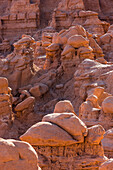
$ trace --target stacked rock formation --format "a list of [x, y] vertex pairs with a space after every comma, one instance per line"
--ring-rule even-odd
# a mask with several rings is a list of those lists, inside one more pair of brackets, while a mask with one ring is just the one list
[[10, 126], [13, 118], [12, 107], [12, 99], [11, 90], [8, 86], [8, 80], [6, 78], [0, 77], [0, 136], [3, 136]]
[[23, 35], [22, 39], [21, 39], [15, 43], [14, 44], [14, 52], [13, 52], [6, 57], [5, 59], [1, 59], [0, 62], [0, 75], [7, 77], [9, 82], [10, 87], [12, 88], [14, 93], [16, 93], [16, 90], [20, 87], [25, 85], [29, 82], [31, 77], [32, 77], [34, 69], [33, 68], [33, 44], [35, 44], [35, 43], [34, 39], [29, 36]]
[[[68, 169], [72, 170], [77, 169], [86, 169], [87, 167], [90, 169], [98, 169], [99, 165], [107, 159], [104, 155], [103, 149], [101, 143], [101, 139], [102, 139], [105, 132], [105, 131], [101, 125], [94, 126], [90, 128], [87, 128], [83, 122], [73, 113], [70, 112], [74, 109], [73, 108], [69, 101], [62, 101], [60, 104], [60, 102], [56, 105], [55, 109], [55, 113], [49, 114], [43, 117], [42, 122], [40, 122], [34, 125], [24, 134], [20, 137], [21, 140], [26, 141], [32, 145], [35, 149], [38, 154], [39, 158], [39, 165], [43, 170], [46, 169], [46, 170], [51, 169], [64, 169], [68, 170]], [[60, 105], [63, 106], [60, 111]], [[56, 111], [58, 111], [61, 113], [56, 113]]]
[[[112, 112], [113, 114], [112, 107], [113, 109], [112, 102], [113, 99], [112, 94], [113, 96], [112, 89], [112, 78], [111, 80], [112, 74], [112, 70], [113, 66], [109, 64], [101, 64], [96, 61], [86, 59], [79, 65], [78, 69], [75, 73], [75, 92], [78, 92], [79, 91], [79, 94], [78, 94], [82, 100], [84, 100], [86, 101], [82, 103], [79, 109], [79, 115], [80, 117], [86, 124], [88, 126], [94, 125], [99, 123], [100, 124], [106, 129], [108, 130], [108, 129], [112, 128], [112, 118], [113, 120]], [[109, 124], [107, 123], [109, 120]]]
[[7, 140], [0, 138], [0, 151], [1, 149], [0, 156], [0, 169], [3, 170], [7, 169], [8, 170], [14, 169], [17, 170], [21, 170], [19, 169], [23, 170], [27, 169], [28, 170], [38, 170], [38, 168], [39, 168], [37, 163], [38, 161], [38, 157], [35, 151], [30, 144], [26, 143], [27, 142], [22, 142], [14, 140], [9, 139]]
[[1, 42], [3, 43], [0, 43], [0, 58], [1, 58], [7, 55], [11, 52], [11, 47], [10, 42], [6, 39]]
[[108, 130], [107, 130], [102, 141], [103, 147], [104, 147], [104, 151], [105, 155], [109, 158], [113, 158], [113, 128]]
[[113, 9], [112, 11], [113, 1], [111, 0], [94, 0], [96, 1], [88, 0], [83, 0], [85, 7], [86, 11], [87, 10], [95, 11], [99, 13], [99, 17], [101, 20], [105, 20], [113, 24]]
[[[79, 109], [79, 116], [88, 126], [99, 123], [102, 124], [107, 130], [111, 125], [112, 127], [112, 123], [113, 115], [112, 117], [113, 110], [112, 112], [113, 104], [113, 99], [112, 95], [106, 92], [104, 92], [104, 88], [99, 86], [94, 88], [93, 87], [89, 90], [87, 91], [88, 95], [85, 102], [82, 103]], [[109, 125], [105, 123], [110, 120]]]
[[59, 4], [57, 8], [54, 11], [52, 18], [51, 26], [52, 26], [58, 30], [60, 30], [64, 28], [66, 29], [74, 25], [79, 24], [83, 26], [91, 33], [99, 34], [101, 35], [105, 33], [106, 29], [109, 25], [107, 22], [102, 22], [98, 17], [98, 13], [91, 11], [85, 11], [85, 9], [84, 5], [83, 0], [72, 0], [66, 1], [68, 0], [62, 0]]
[[[74, 67], [78, 66], [79, 62], [80, 63], [86, 58], [92, 59], [103, 58], [103, 52], [102, 50], [93, 38], [93, 35], [88, 33], [81, 25], [71, 26], [68, 30], [62, 30], [58, 33], [53, 34], [52, 44], [46, 48], [46, 59], [45, 68], [51, 68], [53, 65], [53, 68], [57, 67], [61, 64], [65, 72], [69, 67], [72, 69]], [[60, 51], [62, 51], [61, 55], [60, 52]]]
[[13, 41], [21, 37], [21, 35], [25, 33], [32, 34], [36, 32], [37, 28], [40, 24], [39, 7], [40, 0], [34, 3], [30, 3], [30, 1], [28, 0], [23, 1], [21, 0], [16, 0], [18, 1], [12, 0], [14, 1], [10, 1], [10, 3], [6, 10], [5, 11], [4, 16], [3, 13], [0, 19], [0, 36], [4, 39], [8, 38], [11, 42], [15, 42]]
[[102, 35], [100, 38], [100, 44], [102, 48], [105, 55], [106, 60], [110, 62], [113, 62], [112, 56], [113, 54], [113, 25], [111, 25], [108, 30], [106, 34]]

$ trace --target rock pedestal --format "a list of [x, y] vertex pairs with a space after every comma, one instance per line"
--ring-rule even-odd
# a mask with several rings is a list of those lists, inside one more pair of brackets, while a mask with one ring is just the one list
[[105, 132], [102, 126], [98, 125], [92, 127], [88, 129], [82, 121], [73, 113], [52, 113], [54, 114], [49, 114], [43, 117], [42, 122], [40, 122], [34, 125], [24, 134], [20, 137], [21, 140], [26, 141], [32, 145], [36, 151], [38, 155], [39, 161], [39, 165], [42, 170], [48, 170], [52, 169], [58, 170], [62, 169], [69, 170], [76, 170], [74, 169], [81, 170], [87, 169], [93, 170], [91, 169], [97, 170], [102, 162], [103, 162], [108, 159], [104, 156], [103, 146], [102, 148], [101, 139], [102, 139]]

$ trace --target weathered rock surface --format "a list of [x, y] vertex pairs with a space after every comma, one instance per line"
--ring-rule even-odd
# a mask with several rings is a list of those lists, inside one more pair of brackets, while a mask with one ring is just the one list
[[26, 141], [32, 145], [37, 146], [64, 146], [71, 145], [77, 142], [74, 140], [73, 139], [67, 132], [58, 127], [58, 126], [48, 122], [40, 122], [34, 125], [29, 129], [28, 130], [25, 134], [20, 137], [21, 140]]
[[[7, 6], [7, 7], [4, 12], [5, 13], [2, 13], [0, 20], [0, 37], [2, 37], [2, 39], [6, 39], [7, 38], [12, 42], [13, 42], [17, 39], [21, 37], [22, 34], [27, 33], [31, 34], [35, 33], [37, 29], [40, 24], [40, 20], [39, 7], [40, 2], [39, 0], [34, 3], [32, 3], [28, 0], [23, 1], [21, 0], [16, 0], [18, 1], [12, 0], [14, 1], [8, 1]], [[6, 3], [5, 1], [4, 3]], [[2, 5], [1, 3], [0, 5]]]
[[63, 112], [70, 113], [74, 113], [75, 115], [74, 109], [72, 103], [68, 100], [63, 100], [65, 101], [60, 101], [56, 104], [54, 109], [54, 113], [65, 113]]
[[110, 62], [113, 62], [112, 56], [113, 54], [113, 25], [110, 25], [110, 26], [106, 34], [102, 35], [100, 38], [100, 44], [102, 48], [105, 55], [105, 59]]
[[110, 159], [101, 164], [101, 167], [100, 165], [99, 170], [112, 170], [113, 168], [113, 159]]
[[104, 113], [107, 113], [110, 114], [108, 113], [112, 114], [113, 112], [113, 97], [111, 96], [106, 98], [105, 99], [102, 103], [102, 108]]
[[[109, 64], [101, 64], [97, 62], [92, 60], [86, 59], [79, 65], [78, 69], [75, 73], [75, 90], [78, 94], [82, 100], [86, 100], [81, 105], [79, 109], [79, 113], [80, 119], [82, 119], [86, 124], [88, 126], [99, 124], [101, 124], [106, 129], [108, 129], [112, 127], [112, 114], [104, 113], [102, 108], [101, 107], [104, 100], [106, 98], [113, 95], [112, 90], [112, 67], [113, 65]], [[103, 89], [104, 87], [105, 91], [103, 91], [102, 87]], [[109, 124], [107, 123], [109, 119]]]
[[27, 169], [29, 170], [33, 169], [34, 170], [38, 170], [38, 157], [35, 151], [30, 144], [26, 143], [27, 142], [22, 142], [10, 139], [7, 140], [0, 138], [0, 151], [1, 149], [0, 156], [0, 169], [5, 170], [5, 169], [10, 170], [12, 169], [17, 170], [21, 170], [19, 169], [23, 170]]
[[[72, 169], [86, 169], [88, 166], [88, 169], [98, 169], [101, 163], [108, 159], [104, 156], [103, 148], [102, 147], [101, 140], [105, 131], [104, 131], [103, 127], [98, 125], [93, 127], [88, 130], [84, 123], [76, 116], [72, 113], [55, 113], [51, 114], [45, 115], [41, 122], [34, 125], [24, 134], [19, 139], [29, 142], [35, 149], [38, 154], [39, 158], [39, 165], [43, 170], [54, 169], [67, 169], [65, 170]], [[87, 134], [87, 129], [88, 131], [88, 137]]]
[[105, 155], [109, 158], [112, 158], [113, 156], [113, 129], [108, 129], [110, 130], [107, 130], [102, 141], [103, 146]]
[[76, 116], [72, 113], [54, 113], [56, 114], [52, 113], [54, 114], [49, 114], [43, 117], [42, 121], [45, 122], [50, 122], [57, 125], [70, 134], [76, 142], [76, 143], [80, 143], [84, 142], [84, 137], [87, 136], [87, 128], [83, 122]]
[[8, 129], [10, 126], [13, 118], [12, 105], [12, 97], [11, 90], [8, 86], [8, 80], [6, 78], [2, 77], [0, 77], [0, 136], [2, 137]]
[[95, 144], [99, 144], [103, 138], [103, 137], [105, 133], [105, 132], [104, 128], [100, 125], [96, 125], [94, 126], [93, 126], [89, 128], [88, 129], [88, 136], [86, 137], [86, 141], [88, 141], [90, 143]]
[[51, 26], [52, 26], [58, 30], [60, 30], [64, 28], [66, 29], [70, 27], [71, 26], [79, 24], [84, 26], [90, 33], [94, 33], [102, 35], [103, 34], [106, 32], [106, 28], [110, 25], [108, 23], [104, 22], [101, 21], [98, 17], [98, 13], [97, 13], [93, 11], [85, 11], [85, 7], [83, 1], [84, 0], [74, 0], [76, 1], [70, 0], [68, 1], [62, 0], [59, 4], [57, 8], [55, 9], [53, 13], [52, 18]]
[[35, 43], [34, 39], [30, 36], [24, 35], [23, 36], [20, 40], [15, 43], [14, 44], [14, 52], [13, 52], [6, 57], [5, 59], [1, 59], [0, 62], [0, 75], [7, 77], [9, 82], [10, 87], [14, 90], [13, 91], [14, 94], [17, 93], [17, 89], [22, 86], [27, 85], [28, 85], [29, 82], [31, 77], [33, 76], [33, 70], [34, 72], [33, 65], [33, 46]]

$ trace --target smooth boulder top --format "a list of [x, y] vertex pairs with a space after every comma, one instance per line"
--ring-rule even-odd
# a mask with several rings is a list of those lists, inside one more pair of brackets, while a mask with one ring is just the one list
[[0, 138], [0, 170], [31, 170], [38, 170], [38, 164], [37, 166], [38, 158], [37, 154], [36, 152], [31, 145], [25, 142], [9, 139], [7, 140]]
[[113, 113], [113, 96], [112, 96], [105, 98], [105, 99], [102, 103], [102, 109], [104, 113]]
[[81, 35], [75, 35], [73, 36], [72, 36], [69, 38], [67, 43], [75, 48], [77, 48], [88, 45], [89, 47], [89, 40], [85, 38]]
[[70, 52], [74, 52], [75, 50], [72, 46], [67, 44], [64, 48], [61, 54], [62, 56], [68, 54]]
[[64, 146], [71, 145], [77, 142], [74, 140], [73, 139], [68, 133], [56, 125], [53, 124], [48, 122], [40, 122], [36, 124], [32, 126], [32, 127], [28, 129], [26, 133], [19, 137], [23, 141], [25, 141], [29, 143], [34, 146]]
[[87, 136], [87, 128], [83, 122], [75, 115], [72, 113], [52, 113], [54, 114], [49, 114], [43, 117], [42, 121], [45, 122], [49, 122], [53, 123], [57, 125], [70, 134], [73, 138], [74, 139], [76, 140], [76, 143], [80, 143], [84, 142], [84, 136]]
[[75, 114], [74, 109], [72, 103], [68, 100], [62, 100], [64, 101], [60, 101], [55, 105], [54, 112], [55, 113], [66, 113], [64, 112], [70, 113], [74, 113], [76, 116], [76, 112]]
[[15, 111], [23, 111], [23, 110], [28, 108], [30, 105], [34, 104], [35, 100], [35, 98], [33, 97], [29, 97], [27, 98], [16, 106], [15, 109]]
[[88, 129], [88, 134], [86, 138], [86, 142], [87, 141], [90, 143], [95, 144], [99, 144], [103, 138], [105, 133], [105, 132], [104, 128], [100, 125], [95, 125], [89, 128]]
[[60, 46], [60, 45], [56, 43], [53, 43], [47, 47], [46, 50], [51, 52], [54, 51], [55, 51], [59, 50]]
[[8, 82], [7, 78], [3, 77], [0, 77], [0, 93], [4, 93], [7, 94], [8, 92]]

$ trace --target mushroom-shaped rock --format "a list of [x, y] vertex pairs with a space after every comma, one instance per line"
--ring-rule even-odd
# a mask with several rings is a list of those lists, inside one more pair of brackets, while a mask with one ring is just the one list
[[71, 145], [77, 142], [65, 131], [56, 125], [53, 124], [48, 122], [40, 122], [34, 125], [30, 128], [28, 129], [26, 133], [19, 137], [23, 141], [25, 141], [31, 144], [31, 145], [40, 146], [64, 146]]
[[29, 97], [20, 103], [15, 107], [15, 111], [19, 112], [20, 111], [24, 111], [22, 110], [27, 109], [30, 105], [34, 105], [35, 99], [34, 97]]
[[38, 158], [37, 153], [35, 151], [30, 144], [29, 144], [25, 142], [18, 141], [9, 139], [7, 140], [0, 138], [0, 169], [3, 170], [33, 170], [38, 170], [38, 164], [37, 166]]
[[30, 89], [30, 93], [35, 97], [39, 97], [46, 93], [49, 89], [47, 85], [42, 83], [39, 83], [39, 84], [35, 86]]
[[55, 106], [54, 113], [63, 113], [67, 112], [68, 113], [72, 113], [76, 114], [74, 111], [74, 109], [72, 104], [69, 100], [65, 100], [63, 101], [59, 101]]
[[63, 129], [67, 132], [75, 139], [76, 143], [80, 143], [84, 142], [84, 136], [87, 136], [87, 128], [83, 122], [75, 115], [72, 113], [52, 113], [54, 114], [49, 114], [43, 117], [42, 121], [45, 122], [49, 122], [53, 123], [57, 125]]
[[67, 43], [75, 48], [78, 48], [84, 46], [88, 46], [89, 45], [89, 41], [82, 36], [80, 35], [76, 35], [72, 36], [69, 38]]
[[0, 93], [3, 93], [8, 94], [8, 82], [7, 78], [1, 77], [0, 78]]
[[101, 167], [100, 165], [99, 170], [113, 170], [113, 159], [108, 159], [108, 160], [101, 164]]
[[89, 128], [88, 129], [88, 134], [86, 138], [86, 140], [90, 143], [95, 144], [99, 144], [103, 138], [103, 136], [105, 133], [105, 132], [104, 128], [100, 125], [97, 125], [93, 126]]
[[105, 114], [106, 113], [113, 113], [113, 96], [109, 96], [111, 97], [107, 97], [102, 103], [102, 108]]

